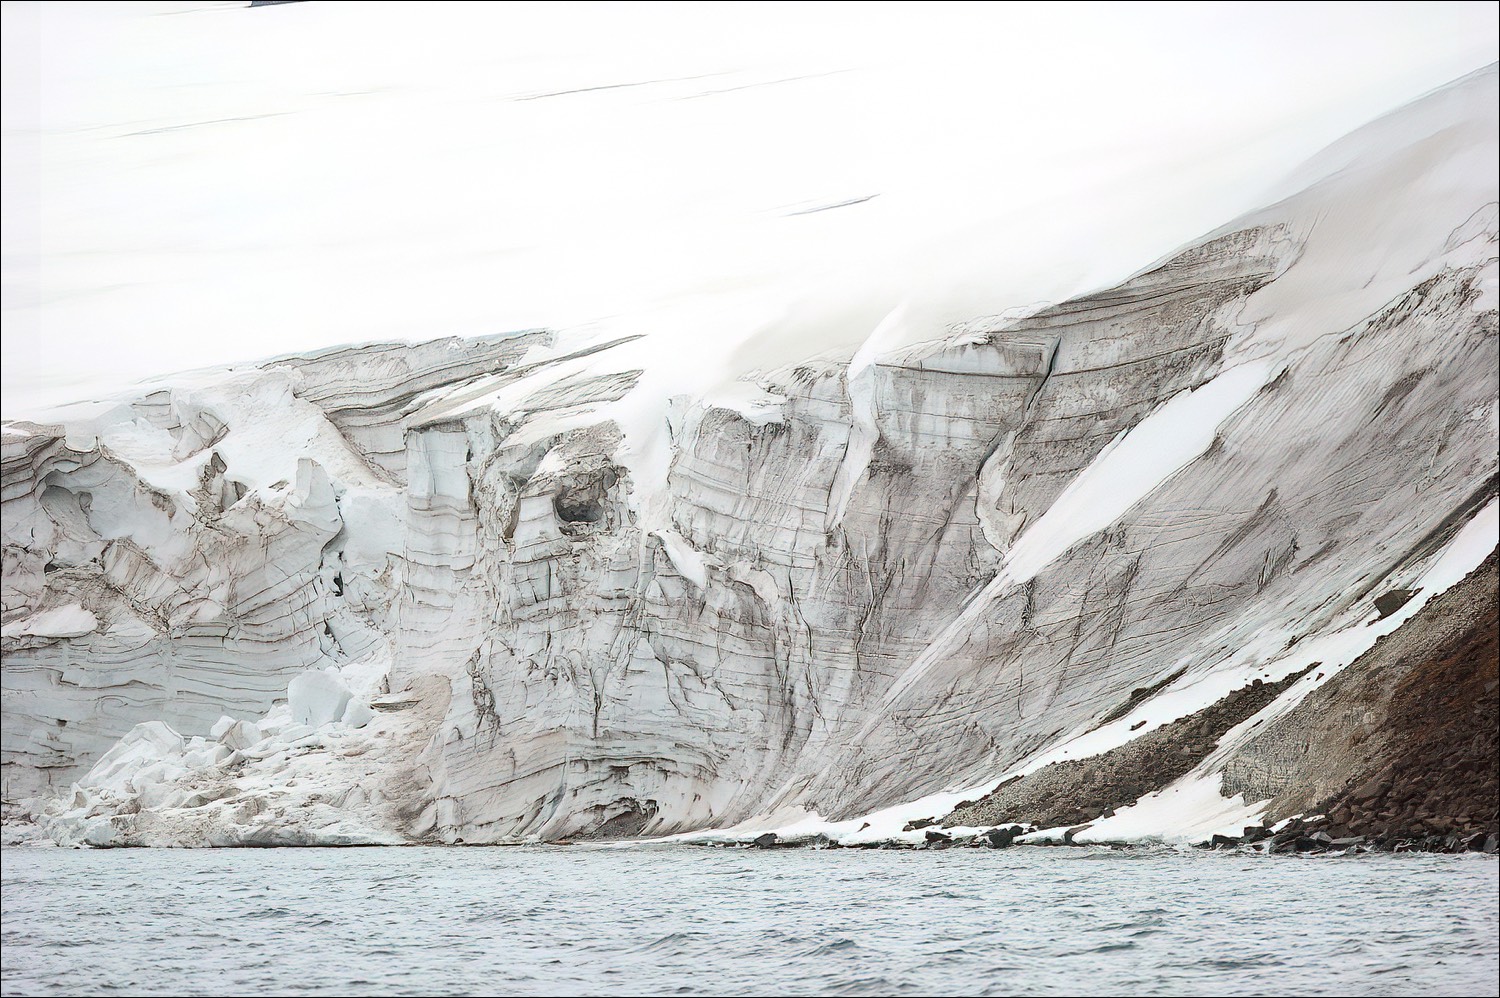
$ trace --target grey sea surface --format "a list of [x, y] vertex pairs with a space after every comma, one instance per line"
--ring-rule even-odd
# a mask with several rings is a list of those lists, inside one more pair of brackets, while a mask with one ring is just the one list
[[1500, 863], [1485, 856], [1265, 857], [1197, 852], [1063, 848], [921, 851], [711, 849], [685, 846], [82, 851], [17, 846], [3, 852], [3, 995], [1406, 995], [1496, 995], [1500, 987]]

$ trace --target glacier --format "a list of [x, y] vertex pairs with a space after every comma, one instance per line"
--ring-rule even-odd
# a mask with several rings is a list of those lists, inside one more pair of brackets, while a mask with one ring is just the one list
[[[1227, 793], [1221, 776], [1239, 749], [1480, 565], [1495, 547], [1500, 405], [1497, 401], [1497, 72], [1493, 65], [1376, 120], [1307, 162], [1272, 200], [1109, 287], [1000, 317], [931, 328], [897, 307], [856, 345], [813, 342], [793, 360], [774, 332], [759, 366], [755, 338], [734, 345], [740, 367], [699, 364], [681, 341], [551, 330], [347, 346], [160, 379], [112, 399], [49, 408], [3, 425], [3, 784], [7, 813], [31, 815], [56, 842], [96, 845], [349, 844], [824, 833], [848, 842], [914, 835], [901, 827], [1054, 761], [1107, 752], [1257, 681], [1279, 681], [1319, 664], [1179, 781], [1100, 821], [1079, 840], [1194, 840], [1267, 818], [1266, 799]], [[1410, 590], [1418, 594], [1392, 614], [1376, 604]]]

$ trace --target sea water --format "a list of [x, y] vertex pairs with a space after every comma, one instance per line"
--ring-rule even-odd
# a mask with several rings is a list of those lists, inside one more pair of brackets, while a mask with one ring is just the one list
[[1500, 866], [1494, 857], [1393, 855], [1334, 858], [1086, 848], [951, 849], [946, 851], [760, 850], [673, 846], [80, 851], [27, 847], [5, 849], [3, 860], [3, 994], [612, 995], [1368, 995], [1495, 995], [1500, 989]]

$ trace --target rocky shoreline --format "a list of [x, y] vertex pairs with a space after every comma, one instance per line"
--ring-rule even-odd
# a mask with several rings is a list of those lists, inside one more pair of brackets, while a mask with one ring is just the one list
[[[1410, 837], [1357, 835], [1337, 837], [1330, 835], [1326, 818], [1292, 819], [1275, 827], [1255, 826], [1246, 828], [1240, 836], [1215, 835], [1190, 847], [1197, 850], [1265, 854], [1319, 854], [1335, 856], [1383, 853], [1476, 854], [1500, 855], [1500, 834], [1477, 832], [1462, 836], [1456, 834]], [[752, 839], [727, 843], [706, 843], [720, 847], [763, 849], [838, 849], [937, 850], [960, 848], [1062, 847], [1124, 849], [1154, 848], [1134, 842], [1103, 842], [1075, 843], [1068, 832], [1062, 839], [1025, 839], [1033, 830], [1020, 825], [999, 826], [971, 834], [953, 834], [933, 828], [926, 830], [924, 841], [917, 843], [891, 840], [845, 845], [822, 835], [784, 839], [772, 831]]]

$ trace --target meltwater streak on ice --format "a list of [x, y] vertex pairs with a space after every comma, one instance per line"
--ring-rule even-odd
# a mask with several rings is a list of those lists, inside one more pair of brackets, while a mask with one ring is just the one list
[[1270, 379], [1272, 368], [1265, 362], [1249, 362], [1224, 372], [1198, 388], [1182, 392], [1105, 447], [1006, 553], [1003, 569], [930, 644], [884, 695], [884, 703], [894, 703], [969, 633], [984, 609], [1009, 588], [1027, 582], [1075, 544], [1119, 519], [1127, 510], [1208, 449], [1218, 427]]
[[926, 852], [700, 850], [680, 847], [621, 850], [574, 848], [93, 852], [12, 848], [4, 852], [3, 994], [657, 994], [1451, 994], [1495, 994], [1500, 966], [1500, 867], [1489, 857], [1378, 856], [1355, 862], [1171, 852], [1044, 849]]

